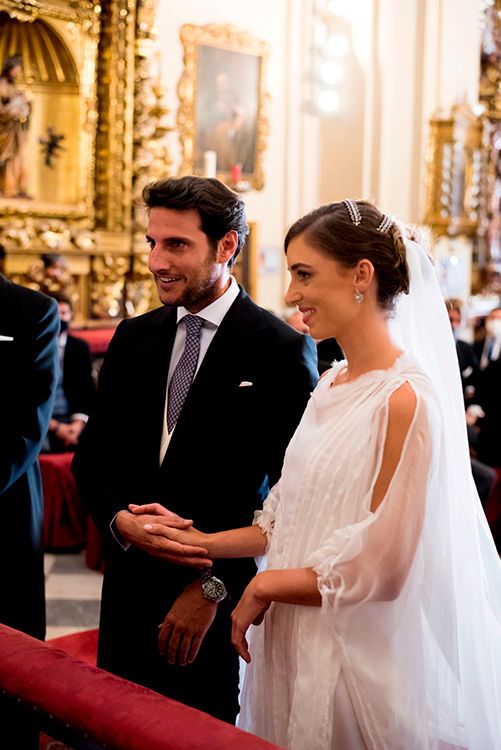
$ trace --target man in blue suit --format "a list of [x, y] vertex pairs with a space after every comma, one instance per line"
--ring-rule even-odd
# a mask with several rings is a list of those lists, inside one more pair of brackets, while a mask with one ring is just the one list
[[[40, 639], [45, 638], [45, 611], [42, 537], [43, 501], [40, 475], [37, 457], [47, 432], [53, 405], [57, 376], [57, 338], [59, 330], [59, 316], [56, 302], [41, 294], [14, 284], [0, 274], [0, 391], [2, 399], [0, 413], [0, 500], [5, 521], [0, 548], [0, 622]], [[22, 733], [26, 727], [16, 726], [16, 719], [11, 709], [0, 704], [2, 740], [9, 746], [24, 748], [38, 747], [37, 740]], [[14, 741], [7, 743], [7, 736]]]
[[[167, 544], [143, 531], [149, 517], [130, 514], [128, 505], [158, 502], [208, 532], [247, 525], [280, 474], [285, 449], [295, 430], [317, 378], [315, 343], [254, 303], [231, 275], [231, 268], [248, 232], [243, 200], [217, 180], [190, 176], [159, 181], [145, 188], [144, 197], [150, 215], [147, 238], [150, 247], [149, 270], [153, 273], [163, 307], [120, 324], [110, 345], [100, 375], [96, 410], [83, 433], [73, 464], [79, 490], [108, 543], [102, 601], [98, 663], [104, 668], [232, 723], [238, 711], [238, 659], [230, 641], [230, 612], [256, 569], [252, 560], [219, 560], [210, 573], [183, 565]], [[207, 556], [195, 547], [184, 561], [202, 567]]]

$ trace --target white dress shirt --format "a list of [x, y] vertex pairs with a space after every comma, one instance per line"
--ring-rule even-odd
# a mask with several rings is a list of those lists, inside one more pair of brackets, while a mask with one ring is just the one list
[[[196, 375], [219, 326], [239, 293], [239, 288], [235, 278], [230, 276], [230, 284], [227, 290], [220, 297], [195, 314], [204, 319], [200, 334], [200, 351], [194, 379]], [[168, 433], [167, 421], [168, 391], [171, 378], [175, 368], [180, 359], [184, 349], [186, 334], [186, 328], [182, 318], [191, 313], [185, 307], [179, 307], [177, 313], [178, 324], [170, 361], [168, 373], [162, 433], [159, 459], [161, 464], [165, 456], [172, 433]]]

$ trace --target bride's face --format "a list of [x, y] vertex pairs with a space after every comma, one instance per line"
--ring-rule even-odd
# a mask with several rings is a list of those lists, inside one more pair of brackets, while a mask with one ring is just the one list
[[336, 261], [305, 242], [301, 234], [290, 242], [287, 253], [288, 268], [291, 275], [291, 279], [285, 302], [289, 305], [297, 305], [303, 315], [304, 321], [308, 326], [311, 336], [317, 339], [339, 337], [356, 316], [358, 311], [354, 299], [356, 272], [341, 265]]

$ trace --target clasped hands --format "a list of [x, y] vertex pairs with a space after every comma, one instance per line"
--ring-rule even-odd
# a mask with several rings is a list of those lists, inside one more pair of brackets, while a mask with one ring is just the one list
[[[202, 568], [212, 566], [210, 555], [210, 536], [194, 528], [191, 520], [181, 518], [158, 503], [139, 505], [129, 504], [129, 518], [134, 521], [140, 541], [128, 537], [132, 542], [154, 555], [175, 563]], [[161, 654], [166, 655], [169, 663], [183, 665], [194, 662], [202, 641], [214, 618], [217, 605], [203, 598], [200, 584], [196, 582], [188, 587], [176, 601], [160, 627], [159, 648]], [[260, 591], [260, 581], [267, 573], [254, 577], [245, 590], [232, 615], [232, 644], [243, 659], [249, 663], [251, 659], [245, 634], [251, 624], [260, 625], [271, 602], [264, 600]]]
[[181, 517], [165, 508], [157, 502], [143, 505], [129, 504], [129, 511], [120, 511], [117, 515], [115, 521], [116, 526], [122, 537], [127, 541], [151, 555], [176, 564], [200, 568], [211, 567], [212, 562], [204, 542], [205, 535], [192, 528], [192, 521]]
[[78, 445], [79, 438], [82, 431], [85, 426], [85, 422], [78, 419], [68, 423], [60, 422], [58, 424], [57, 420], [51, 420], [51, 423], [55, 423], [55, 427], [52, 431], [55, 437], [67, 448]]

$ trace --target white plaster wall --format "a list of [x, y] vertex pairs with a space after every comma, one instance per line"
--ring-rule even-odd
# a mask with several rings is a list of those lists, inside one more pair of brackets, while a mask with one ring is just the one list
[[395, 213], [405, 221], [419, 222], [422, 218], [425, 184], [425, 152], [428, 136], [428, 120], [437, 111], [448, 112], [453, 104], [464, 99], [474, 106], [478, 99], [480, 44], [480, 0], [373, 0], [375, 22], [373, 42], [377, 64], [377, 78], [371, 78], [375, 105], [372, 112], [366, 111], [367, 146], [366, 183], [375, 199], [384, 209]]
[[380, 78], [379, 114], [380, 120], [379, 169], [376, 200], [383, 210], [394, 213], [405, 221], [418, 220], [417, 198], [421, 179], [422, 137], [424, 123], [422, 107], [422, 61], [421, 48], [426, 0], [407, 0], [403, 3], [396, 0], [381, 0], [378, 4], [377, 25], [377, 56]]

